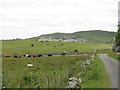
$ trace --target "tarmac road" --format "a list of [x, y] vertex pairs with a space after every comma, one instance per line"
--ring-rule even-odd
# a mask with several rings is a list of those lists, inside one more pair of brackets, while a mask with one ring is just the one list
[[104, 64], [107, 72], [108, 72], [112, 86], [112, 88], [118, 88], [118, 75], [119, 77], [118, 72], [118, 66], [120, 69], [120, 62], [118, 62], [118, 61], [107, 56], [107, 54], [100, 54], [100, 57]]

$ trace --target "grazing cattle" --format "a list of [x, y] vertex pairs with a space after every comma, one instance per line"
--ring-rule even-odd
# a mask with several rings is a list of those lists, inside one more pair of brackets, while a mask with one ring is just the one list
[[52, 54], [48, 54], [48, 56], [54, 56]]
[[56, 47], [55, 45], [54, 47]]
[[15, 55], [12, 57], [17, 58], [17, 56]]
[[27, 56], [25, 55], [24, 53], [23, 57]]
[[65, 55], [67, 53], [61, 53], [61, 55]]
[[32, 55], [32, 57], [37, 57], [37, 55]]
[[13, 55], [15, 56], [12, 57], [17, 58], [22, 58], [22, 56]]
[[13, 57], [10, 55], [4, 55], [4, 57]]
[[27, 64], [27, 67], [33, 67], [33, 64]]
[[42, 54], [38, 54], [37, 57], [42, 57], [43, 55]]
[[31, 55], [30, 54], [26, 54], [26, 57], [31, 57]]
[[29, 57], [31, 57], [31, 55], [26, 56]]
[[34, 45], [35, 44], [31, 44], [32, 48]]
[[17, 58], [22, 58], [22, 56], [17, 56]]

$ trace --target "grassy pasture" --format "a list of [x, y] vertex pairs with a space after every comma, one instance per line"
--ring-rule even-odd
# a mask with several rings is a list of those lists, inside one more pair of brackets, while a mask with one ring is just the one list
[[[100, 59], [96, 57], [96, 61], [92, 61], [92, 64], [86, 67], [87, 68], [80, 67], [80, 64], [86, 60], [90, 57], [90, 55], [86, 56], [82, 56], [78, 55], [80, 56], [58, 56], [48, 57], [46, 56], [38, 58], [3, 58], [3, 84], [11, 88], [18, 88], [19, 83], [21, 83], [22, 87], [25, 88], [34, 88], [35, 86], [35, 85], [39, 84], [41, 88], [43, 88], [47, 87], [46, 84], [46, 75], [50, 76], [49, 77], [49, 86], [50, 88], [54, 88], [54, 70], [56, 73], [56, 87], [59, 88], [64, 88], [68, 85], [69, 79], [70, 77], [74, 77], [81, 78], [85, 82], [81, 84], [82, 87], [87, 88], [102, 88], [109, 87], [108, 79], [106, 75], [107, 75], [105, 71], [104, 72], [104, 67]], [[26, 64], [30, 63], [34, 65], [32, 68], [28, 68]], [[81, 75], [77, 74], [81, 72], [85, 72], [85, 74]], [[59, 80], [59, 76], [61, 77], [60, 82]]]
[[[82, 69], [81, 70], [79, 66], [83, 61], [83, 60], [87, 59], [89, 56], [84, 57], [80, 56], [57, 56], [51, 57], [43, 56], [45, 57], [35, 58], [3, 58], [3, 74], [4, 84], [8, 87], [18, 87], [19, 83], [22, 83], [23, 86], [21, 87], [36, 87], [34, 86], [38, 84], [42, 87], [40, 88], [46, 87], [46, 75], [48, 75], [50, 80], [50, 87], [54, 88], [54, 71], [56, 71], [57, 87], [65, 87], [68, 83], [69, 77], [75, 76], [75, 74], [79, 73]], [[27, 64], [30, 63], [34, 65], [33, 68], [29, 68], [28, 69]], [[61, 76], [61, 82], [59, 85], [58, 77]], [[76, 70], [73, 70], [72, 67], [75, 67]], [[69, 75], [67, 74], [69, 71]], [[66, 76], [65, 78], [65, 74], [66, 72]], [[9, 83], [10, 82], [12, 83]]]
[[[44, 40], [43, 44], [41, 41], [20, 40], [15, 40], [17, 41], [2, 41], [2, 54], [5, 55], [10, 54], [14, 54], [18, 55], [20, 54], [33, 53], [31, 54], [36, 53], [60, 53], [65, 51], [66, 52], [72, 52], [77, 49], [80, 52], [88, 51], [92, 51], [96, 49], [108, 49], [112, 48], [109, 46], [105, 46], [94, 44], [87, 43], [75, 42], [51, 42], [53, 41], [49, 42], [45, 42]], [[31, 46], [31, 44], [34, 44], [34, 47]], [[64, 45], [61, 45], [62, 44]]]
[[[3, 68], [2, 74], [3, 76], [3, 84], [11, 88], [18, 88], [19, 83], [21, 83], [22, 87], [25, 88], [33, 88], [36, 86], [35, 85], [39, 84], [41, 88], [43, 88], [47, 87], [46, 82], [46, 77], [48, 74], [49, 80], [49, 87], [54, 88], [54, 80], [56, 77], [56, 87], [59, 88], [65, 88], [68, 84], [70, 76], [71, 77], [80, 77], [85, 82], [81, 84], [82, 87], [87, 88], [101, 88], [110, 87], [110, 86], [107, 74], [104, 70], [104, 67], [101, 60], [97, 57], [96, 56], [96, 61], [92, 61], [92, 64], [85, 68], [81, 67], [80, 68], [80, 64], [86, 60], [90, 57], [90, 55], [86, 56], [82, 55], [77, 55], [79, 56], [55, 56], [49, 57], [45, 56], [38, 58], [39, 57], [33, 58], [25, 58], [27, 57], [21, 58], [3, 58], [2, 68]], [[17, 54], [15, 55], [30, 53], [58, 53], [66, 51], [67, 52], [72, 52], [76, 50], [80, 52], [88, 51], [92, 51], [98, 49], [111, 49], [111, 47], [109, 46], [104, 46], [100, 44], [81, 43], [79, 42], [43, 42], [43, 43], [39, 41], [21, 40], [18, 40], [14, 41], [2, 41], [2, 53], [3, 55], [12, 54]], [[32, 64], [35, 65], [31, 68], [28, 68], [27, 65], [28, 64]], [[79, 75], [80, 72], [85, 72], [85, 74], [83, 75]], [[56, 74], [54, 78], [54, 70]], [[31, 46], [31, 44], [34, 44], [34, 47]], [[61, 77], [60, 79], [58, 78]]]

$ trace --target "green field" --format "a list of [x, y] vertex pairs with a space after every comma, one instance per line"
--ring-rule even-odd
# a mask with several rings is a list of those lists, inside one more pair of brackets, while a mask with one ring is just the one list
[[[54, 70], [56, 74], [55, 76], [56, 80], [56, 84], [55, 87], [60, 88], [64, 88], [68, 85], [69, 79], [69, 78], [73, 77], [82, 78], [83, 81], [85, 81], [81, 84], [79, 85], [82, 86], [84, 88], [102, 88], [109, 87], [110, 84], [108, 82], [108, 77], [105, 71], [104, 72], [104, 67], [100, 59], [96, 58], [95, 60], [97, 61], [92, 61], [92, 64], [84, 68], [80, 66], [83, 61], [87, 60], [90, 56], [91, 55], [86, 56], [82, 56], [78, 55], [80, 56], [58, 56], [48, 57], [46, 56], [38, 58], [3, 58], [3, 80], [4, 80], [3, 84], [8, 87], [13, 88], [18, 88], [18, 87], [21, 82], [22, 88], [35, 88], [36, 85], [40, 85], [41, 88], [47, 88], [46, 82], [46, 77], [48, 74], [49, 80], [49, 86], [50, 88], [54, 88]], [[34, 65], [32, 68], [27, 67], [27, 64], [30, 63]], [[77, 74], [81, 72], [85, 72], [85, 74], [81, 75]], [[62, 78], [60, 79], [59, 80], [59, 75]]]
[[[18, 88], [21, 83], [21, 85], [22, 88], [35, 88], [36, 85], [40, 85], [41, 88], [47, 88], [47, 81], [46, 79], [48, 76], [49, 80], [49, 87], [52, 88], [63, 88], [67, 87], [69, 82], [69, 78], [73, 77], [80, 78], [83, 80], [83, 83], [79, 85], [82, 86], [84, 88], [109, 88], [110, 86], [109, 79], [102, 62], [98, 57], [99, 56], [95, 56], [95, 61], [91, 61], [91, 64], [89, 65], [85, 68], [81, 67], [81, 64], [85, 61], [91, 57], [91, 55], [69, 55], [67, 56], [54, 56], [50, 57], [46, 56], [33, 58], [29, 58], [25, 57], [21, 58], [3, 58], [2, 68], [3, 68], [2, 74], [3, 76], [3, 85], [10, 88]], [[72, 52], [76, 50], [76, 49], [80, 52], [82, 52], [87, 51], [85, 52], [92, 51], [98, 49], [112, 49], [110, 48], [112, 47], [101, 44], [84, 43], [76, 42], [43, 42], [43, 43], [39, 41], [21, 40], [18, 40], [14, 41], [3, 41], [2, 44], [3, 45], [2, 49], [3, 55], [14, 54], [19, 55], [17, 54], [36, 53], [51, 53], [68, 52]], [[33, 67], [27, 67], [27, 64], [33, 64]], [[83, 75], [79, 75], [80, 72], [84, 72], [84, 74]], [[34, 44], [34, 47], [31, 46], [31, 44]], [[55, 83], [56, 81], [56, 85]]]
[[[94, 44], [87, 43], [75, 42], [59, 42], [61, 41], [57, 42], [45, 42], [44, 40], [43, 44], [41, 41], [37, 41], [23, 40], [17, 40], [15, 41], [2, 41], [2, 53], [3, 55], [8, 54], [14, 54], [16, 55], [30, 53], [32, 54], [37, 53], [60, 53], [65, 51], [66, 52], [73, 52], [77, 49], [80, 52], [88, 51], [92, 51], [98, 49], [111, 49], [111, 47], [110, 46], [106, 46]], [[34, 44], [34, 47], [31, 47], [31, 44]], [[64, 45], [61, 45], [62, 44]]]

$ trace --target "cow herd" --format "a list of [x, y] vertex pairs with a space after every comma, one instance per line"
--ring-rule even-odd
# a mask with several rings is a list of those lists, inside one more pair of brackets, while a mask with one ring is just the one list
[[23, 55], [5, 55], [2, 57], [11, 57], [16, 58], [29, 57], [40, 57], [44, 55], [40, 54], [25, 54]]
[[[4, 55], [1, 57], [11, 57], [16, 58], [29, 57], [37, 57], [48, 56], [50, 57], [56, 54], [25, 54], [23, 55]], [[67, 53], [60, 53], [62, 54], [57, 54], [60, 55], [65, 55]]]

